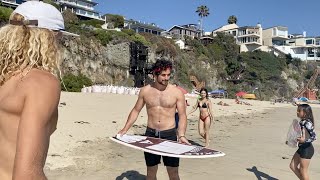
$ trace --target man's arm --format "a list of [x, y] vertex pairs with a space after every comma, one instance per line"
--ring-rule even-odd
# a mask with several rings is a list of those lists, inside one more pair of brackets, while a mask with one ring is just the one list
[[187, 122], [186, 109], [185, 98], [183, 94], [179, 91], [178, 95], [177, 96], [177, 108], [179, 117], [178, 132], [178, 137], [180, 141], [181, 139], [181, 138], [185, 136], [185, 134], [187, 126]]
[[143, 88], [142, 88], [139, 93], [139, 95], [136, 103], [134, 107], [131, 111], [128, 117], [125, 125], [123, 129], [117, 133], [122, 135], [124, 134], [128, 131], [137, 119], [138, 116], [141, 110], [144, 106], [145, 104], [143, 96], [144, 96], [145, 89]]
[[197, 110], [198, 106], [198, 102], [199, 104], [198, 100], [196, 100], [196, 104], [192, 107], [192, 110], [187, 114], [189, 115], [193, 113], [193, 112]]
[[[54, 76], [46, 74], [38, 78], [39, 74], [30, 73], [20, 84], [25, 94], [24, 106], [22, 111], [18, 129], [16, 147], [16, 152], [13, 173], [13, 180], [46, 180], [43, 170], [48, 150], [50, 138], [52, 131], [52, 125], [51, 121], [57, 109], [60, 97], [60, 92], [61, 90], [59, 81]], [[32, 80], [32, 76], [37, 78]]]

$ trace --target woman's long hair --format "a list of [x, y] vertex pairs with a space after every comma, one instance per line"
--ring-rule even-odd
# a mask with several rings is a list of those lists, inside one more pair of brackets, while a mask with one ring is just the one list
[[[21, 73], [25, 70], [30, 70], [34, 68], [47, 71], [57, 76], [58, 74], [60, 57], [58, 53], [58, 47], [55, 32], [47, 29], [32, 27], [28, 27], [24, 25], [14, 25], [8, 24], [0, 29], [0, 86], [4, 84], [8, 79], [17, 74]], [[19, 21], [23, 21], [24, 17], [19, 14], [15, 13], [10, 16], [10, 20]]]
[[302, 111], [304, 112], [304, 117], [302, 118], [306, 119], [309, 119], [313, 124], [314, 126], [314, 119], [311, 106], [310, 106], [307, 104], [299, 104], [298, 106], [298, 110], [299, 112]]

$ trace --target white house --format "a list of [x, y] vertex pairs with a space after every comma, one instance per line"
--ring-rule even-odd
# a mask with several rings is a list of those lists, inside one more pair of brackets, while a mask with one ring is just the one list
[[176, 42], [174, 43], [178, 45], [180, 49], [185, 49], [185, 42], [183, 40], [179, 39], [180, 40], [174, 41]]
[[260, 24], [258, 24], [255, 26], [247, 26], [239, 27], [238, 25], [234, 24], [229, 24], [212, 31], [213, 36], [216, 36], [217, 32], [224, 32], [231, 35], [235, 37], [236, 42], [240, 47], [240, 52], [242, 52], [253, 51], [261, 48], [262, 44], [262, 28]]
[[287, 40], [284, 42], [282, 42], [285, 38], [282, 38], [281, 42], [279, 45], [278, 46], [279, 41], [273, 41], [274, 43], [272, 46], [276, 55], [279, 55], [280, 53], [285, 54], [289, 54], [294, 58], [299, 58], [302, 60], [315, 61], [319, 61], [320, 59], [320, 37], [308, 37], [306, 36], [306, 32], [303, 32], [303, 34], [289, 34]]
[[57, 3], [60, 4], [61, 8], [61, 11], [68, 9], [69, 9], [82, 19], [90, 19], [105, 20], [101, 17], [100, 13], [94, 10], [94, 5], [95, 7], [98, 3], [95, 2], [91, 0], [56, 0]]

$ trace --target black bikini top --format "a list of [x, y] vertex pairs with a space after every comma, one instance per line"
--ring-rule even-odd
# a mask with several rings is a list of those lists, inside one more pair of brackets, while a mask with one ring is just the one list
[[199, 109], [200, 107], [203, 108], [208, 108], [207, 104], [205, 103], [202, 104], [202, 106], [200, 106], [200, 101], [198, 104]]

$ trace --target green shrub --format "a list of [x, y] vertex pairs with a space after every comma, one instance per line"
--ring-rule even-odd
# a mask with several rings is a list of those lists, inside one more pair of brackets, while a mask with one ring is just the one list
[[288, 77], [293, 79], [297, 81], [301, 80], [300, 79], [300, 75], [296, 73], [294, 73], [288, 76]]
[[129, 35], [130, 36], [132, 36], [136, 34], [136, 32], [134, 30], [130, 29], [122, 29], [121, 31]]
[[103, 21], [94, 19], [90, 19], [92, 20], [84, 20], [80, 21], [80, 24], [84, 24], [88, 26], [90, 26], [90, 25], [96, 28], [101, 28], [101, 26], [105, 23]]
[[64, 84], [65, 85], [61, 84], [61, 86], [63, 91], [76, 92], [81, 92], [81, 90], [83, 87], [84, 86], [90, 86], [92, 85], [92, 81], [89, 78], [82, 74], [79, 74], [78, 76], [71, 74], [65, 74], [67, 75], [63, 76], [62, 80]]
[[62, 14], [64, 19], [65, 24], [79, 24], [79, 19], [75, 13], [74, 13], [69, 9], [65, 10], [64, 10]]
[[133, 41], [135, 42], [139, 42], [146, 46], [150, 46], [152, 44], [146, 40], [145, 37], [139, 34], [135, 34], [134, 36], [131, 36]]
[[95, 30], [95, 37], [100, 41], [102, 45], [106, 46], [112, 39], [112, 34], [104, 30], [103, 30], [97, 29], [99, 30]]
[[10, 16], [13, 11], [11, 8], [1, 7], [0, 8], [0, 20], [8, 21]]
[[113, 23], [115, 28], [123, 28], [124, 26], [124, 17], [120, 15], [110, 14], [106, 14], [102, 17], [105, 17], [107, 22]]

